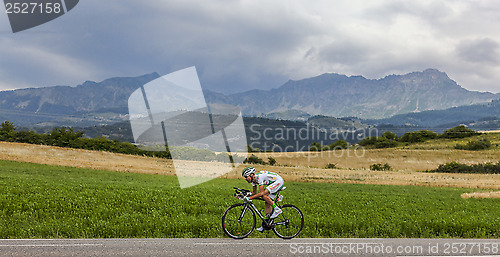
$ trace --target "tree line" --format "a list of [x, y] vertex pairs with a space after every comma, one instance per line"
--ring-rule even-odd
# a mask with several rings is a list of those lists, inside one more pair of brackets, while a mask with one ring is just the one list
[[[432, 131], [427, 130], [423, 130], [408, 132], [399, 137], [394, 133], [388, 131], [379, 136], [365, 138], [358, 143], [359, 145], [364, 146], [376, 148], [387, 148], [396, 147], [400, 145], [410, 144], [424, 142], [428, 140], [441, 138], [442, 139], [455, 139], [466, 138], [474, 136], [481, 134], [481, 133], [475, 131], [464, 126], [465, 125], [461, 125], [456, 127], [445, 130], [442, 134], [438, 134]], [[456, 149], [467, 149], [467, 147], [465, 146], [459, 146], [457, 145]], [[481, 150], [479, 149], [469, 149], [467, 150]], [[471, 147], [475, 147], [472, 144]]]
[[[482, 134], [462, 125], [456, 127], [446, 130], [441, 134], [427, 130], [423, 130], [408, 132], [399, 137], [394, 133], [389, 131], [385, 132], [380, 136], [367, 137], [358, 142], [359, 145], [370, 148], [389, 148], [416, 143], [424, 142], [428, 140], [441, 138], [444, 139], [455, 139], [466, 138]], [[322, 151], [348, 149], [351, 145], [344, 140], [340, 140], [328, 145], [323, 145], [319, 142], [315, 142], [310, 145], [309, 151]], [[487, 139], [480, 139], [482, 140], [471, 141], [466, 144], [457, 144], [454, 148], [464, 150], [476, 150], [489, 149], [492, 145]]]
[[67, 127], [63, 126], [59, 128], [54, 127], [52, 131], [48, 133], [35, 133], [37, 132], [27, 130], [17, 131], [13, 123], [5, 120], [0, 126], [0, 141], [45, 145], [71, 148], [102, 151], [126, 154], [165, 158], [172, 158], [167, 148], [163, 151], [150, 151], [144, 150], [128, 142], [121, 142], [118, 140], [110, 140], [101, 136], [96, 138], [84, 138], [84, 131], [76, 131], [71, 127]]
[[[122, 142], [117, 139], [111, 140], [101, 136], [94, 138], [84, 138], [85, 131], [79, 130], [75, 131], [72, 127], [63, 126], [59, 128], [55, 127], [49, 133], [38, 133], [28, 130], [17, 131], [13, 123], [9, 121], [4, 121], [0, 126], [0, 141], [45, 145], [62, 147], [80, 149], [102, 151], [133, 155], [172, 159], [171, 152], [167, 146], [154, 146], [143, 149], [129, 142]], [[210, 161], [227, 162], [231, 161], [240, 162], [244, 161], [250, 163], [252, 160], [242, 157], [229, 155], [229, 159], [227, 153], [215, 153], [209, 150], [183, 146], [177, 146], [175, 151], [176, 155], [176, 159], [202, 161]]]

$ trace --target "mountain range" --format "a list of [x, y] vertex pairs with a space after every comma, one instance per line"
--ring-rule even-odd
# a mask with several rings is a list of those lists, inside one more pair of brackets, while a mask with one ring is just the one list
[[153, 73], [137, 77], [115, 78], [107, 79], [101, 82], [97, 82], [87, 81], [82, 84], [75, 87], [65, 86], [59, 86], [39, 88], [30, 88], [7, 91], [0, 92], [0, 119], [10, 121], [17, 125], [26, 126], [58, 126], [62, 125], [83, 126], [88, 126], [109, 124], [127, 119], [128, 109], [127, 101], [131, 94], [139, 87], [159, 77], [158, 73]]
[[367, 79], [361, 76], [351, 76], [329, 73], [315, 77], [296, 81], [290, 80], [277, 89], [265, 90], [256, 90], [225, 96], [221, 94], [209, 94], [209, 100], [228, 103], [240, 106], [244, 113], [251, 115], [263, 115], [291, 110], [295, 110], [314, 115], [326, 115], [336, 117], [353, 117], [373, 119], [387, 118], [395, 115], [430, 110], [440, 110], [460, 106], [487, 102], [500, 98], [500, 94], [482, 92], [468, 91], [449, 78], [447, 74], [434, 69], [428, 69], [421, 72], [415, 72], [404, 75], [393, 75], [380, 79]]
[[432, 128], [448, 128], [457, 126], [463, 124], [481, 129], [498, 129], [498, 121], [500, 121], [500, 100], [494, 100], [489, 103], [455, 107], [444, 110], [436, 110], [396, 115], [389, 118], [373, 120], [362, 120], [361, 122], [366, 124], [381, 125], [388, 124], [396, 126], [412, 126]]
[[[244, 116], [250, 116], [279, 118], [296, 119], [306, 119], [315, 115], [324, 115], [338, 117], [356, 117], [366, 119], [385, 119], [398, 115], [434, 110], [441, 110], [460, 106], [491, 102], [492, 100], [500, 98], [500, 94], [470, 91], [461, 87], [444, 73], [434, 69], [428, 69], [421, 72], [415, 72], [403, 75], [391, 75], [381, 79], [368, 79], [361, 76], [349, 76], [331, 73], [296, 81], [291, 80], [278, 88], [267, 90], [255, 90], [229, 95], [205, 90], [205, 96], [208, 103], [225, 103], [240, 106]], [[10, 121], [19, 126], [58, 126], [62, 125], [82, 127], [111, 124], [128, 119], [128, 97], [141, 86], [159, 77], [157, 72], [136, 77], [120, 78], [112, 78], [99, 82], [88, 81], [75, 87], [61, 86], [23, 89], [0, 92], [0, 119]]]

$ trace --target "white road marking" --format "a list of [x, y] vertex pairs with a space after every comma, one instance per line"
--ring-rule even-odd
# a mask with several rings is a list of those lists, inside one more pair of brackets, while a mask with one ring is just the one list
[[[360, 244], [358, 243], [331, 243], [327, 242], [317, 243], [298, 243], [294, 242], [286, 243], [260, 243], [256, 242], [252, 243], [236, 242], [231, 243], [227, 242], [228, 243], [222, 242], [209, 242], [203, 243], [199, 242], [201, 243], [193, 243], [196, 245], [292, 245], [290, 244], [297, 245], [302, 245], [300, 244], [309, 245], [325, 245], [323, 244], [339, 245]], [[369, 244], [378, 245], [381, 243], [364, 243], [363, 244], [367, 245]]]

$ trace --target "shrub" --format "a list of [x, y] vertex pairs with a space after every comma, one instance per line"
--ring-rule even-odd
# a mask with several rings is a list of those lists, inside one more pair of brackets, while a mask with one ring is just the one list
[[24, 131], [24, 130], [16, 133], [15, 138], [16, 139], [12, 141], [18, 142], [22, 142], [32, 144], [42, 144], [44, 140], [43, 141], [43, 136], [32, 131]]
[[319, 142], [313, 142], [309, 148], [309, 151], [321, 151], [323, 147], [322, 146]]
[[349, 143], [348, 143], [344, 140], [339, 140], [328, 146], [329, 150], [334, 150], [347, 149], [349, 147]]
[[376, 143], [374, 145], [375, 148], [387, 148], [396, 147], [398, 145], [396, 141], [390, 140], [384, 137], [376, 141]]
[[0, 132], [0, 140], [4, 141], [8, 141], [11, 142], [15, 141], [16, 134], [15, 127], [12, 123], [8, 121], [4, 121], [1, 125]]
[[453, 161], [445, 164], [443, 164], [438, 166], [438, 169], [432, 171], [435, 171], [433, 172], [451, 173], [459, 173], [463, 168], [467, 168], [467, 165], [456, 163], [458, 162]]
[[389, 148], [398, 146], [398, 144], [396, 140], [398, 139], [395, 133], [389, 131], [385, 131], [381, 136], [382, 137], [369, 137], [362, 140], [358, 143], [359, 145], [364, 146], [372, 146], [376, 148]]
[[436, 138], [437, 136], [437, 134], [435, 132], [427, 130], [419, 130], [421, 131], [408, 132], [403, 135], [400, 140], [402, 142], [415, 143], [419, 142], [423, 142], [427, 140]]
[[246, 158], [243, 162], [243, 163], [248, 164], [252, 164], [269, 165], [274, 165], [278, 162], [272, 157], [268, 157], [268, 161], [270, 162], [266, 162], [260, 158], [252, 154], [252, 155]]
[[349, 148], [349, 143], [344, 140], [339, 140], [329, 145], [324, 145], [326, 146], [321, 145], [321, 143], [317, 142], [313, 142], [309, 148], [309, 151], [323, 151], [336, 150], [345, 149]]
[[446, 138], [450, 139], [457, 138], [464, 138], [482, 134], [471, 129], [467, 128], [463, 125], [461, 125], [454, 128], [449, 129], [444, 131], [445, 132], [439, 136], [442, 138]]
[[389, 164], [385, 163], [386, 164], [377, 163], [376, 164], [372, 164], [370, 167], [370, 170], [379, 171], [387, 171], [392, 170], [392, 168]]
[[243, 163], [254, 164], [259, 164], [263, 165], [266, 164], [262, 159], [252, 154], [251, 156], [246, 158]]
[[7, 121], [5, 121], [1, 124], [0, 133], [6, 133], [10, 132], [15, 131], [15, 127], [13, 123], [9, 121], [5, 120]]
[[256, 152], [260, 152], [262, 151], [258, 148], [253, 148], [249, 145], [247, 145], [247, 152], [249, 153]]
[[362, 146], [372, 146], [376, 148], [388, 148], [395, 147], [399, 144], [396, 141], [388, 139], [389, 138], [383, 137], [369, 137], [360, 141], [358, 144]]
[[445, 164], [439, 165], [437, 169], [433, 170], [427, 170], [427, 172], [453, 173], [467, 173], [488, 174], [500, 174], [500, 161], [496, 164], [491, 163], [481, 164], [475, 164], [471, 165], [461, 164], [453, 161]]
[[78, 148], [78, 140], [83, 137], [84, 133], [84, 131], [77, 131], [75, 132], [72, 127], [67, 127], [63, 126], [60, 128], [53, 128], [53, 129], [50, 134], [46, 137], [46, 143], [50, 145], [64, 147], [71, 147]]
[[328, 169], [336, 169], [337, 168], [336, 164], [328, 163], [329, 164], [325, 167]]
[[466, 144], [457, 144], [455, 147], [455, 149], [466, 150], [472, 150], [474, 151], [487, 149], [491, 147], [492, 145], [490, 141], [486, 139], [483, 139], [479, 140], [470, 141]]
[[269, 165], [274, 166], [276, 164], [276, 160], [272, 157], [268, 157], [268, 161]]
[[386, 133], [385, 131], [382, 135], [382, 137], [386, 138], [390, 140], [396, 140], [397, 138], [396, 134], [392, 132], [388, 131]]
[[359, 145], [364, 146], [374, 145], [377, 141], [378, 137], [374, 136], [376, 137], [369, 137], [365, 138], [358, 142]]

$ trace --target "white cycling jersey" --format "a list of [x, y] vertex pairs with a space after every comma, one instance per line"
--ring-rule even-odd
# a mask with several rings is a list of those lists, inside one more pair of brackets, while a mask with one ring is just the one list
[[269, 185], [279, 180], [283, 181], [282, 177], [275, 173], [267, 171], [261, 171], [255, 174], [257, 182], [258, 183], [253, 183], [252, 181], [252, 186], [263, 185]]
[[283, 187], [284, 183], [284, 181], [282, 177], [277, 174], [273, 172], [265, 171], [261, 171], [257, 173], [255, 173], [257, 183], [252, 182], [252, 186], [262, 185], [266, 185], [268, 187], [266, 187], [270, 193], [270, 197], [274, 199], [275, 193], [276, 193]]

